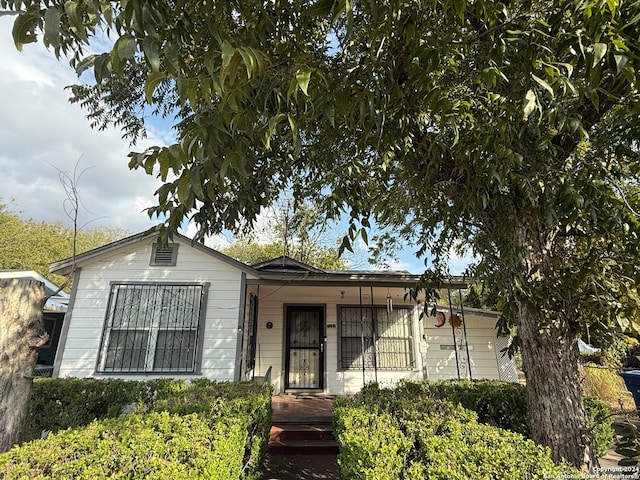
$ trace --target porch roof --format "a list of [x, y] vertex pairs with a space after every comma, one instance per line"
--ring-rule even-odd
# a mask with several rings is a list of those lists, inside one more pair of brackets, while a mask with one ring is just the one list
[[[259, 277], [254, 279], [247, 279], [247, 284], [264, 285], [274, 285], [293, 284], [303, 286], [341, 285], [362, 286], [408, 287], [416, 284], [420, 279], [420, 275], [411, 274], [407, 272], [372, 271], [345, 270], [347, 271], [334, 271], [317, 273], [313, 272], [296, 273], [288, 272], [259, 272]], [[460, 276], [451, 276], [443, 279], [440, 288], [449, 288], [454, 289], [467, 287], [470, 279]]]

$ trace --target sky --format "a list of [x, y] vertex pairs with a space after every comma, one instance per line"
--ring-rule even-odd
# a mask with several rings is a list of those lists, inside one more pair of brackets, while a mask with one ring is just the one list
[[[92, 130], [81, 106], [68, 103], [69, 93], [64, 87], [79, 82], [75, 73], [64, 59], [60, 61], [40, 43], [25, 45], [22, 52], [18, 52], [13, 43], [11, 33], [13, 17], [0, 17], [0, 178], [0, 203], [7, 204], [10, 211], [25, 219], [31, 218], [37, 221], [54, 222], [59, 220], [71, 227], [71, 222], [65, 213], [65, 193], [59, 179], [59, 171], [82, 174], [77, 185], [84, 207], [80, 213], [79, 225], [116, 227], [134, 234], [143, 231], [157, 223], [149, 219], [144, 209], [154, 204], [154, 192], [160, 185], [159, 180], [140, 171], [128, 169], [128, 155], [131, 150], [140, 151], [151, 145], [166, 145], [173, 139], [170, 125], [165, 122], [152, 122], [147, 139], [132, 147], [117, 129], [108, 129], [104, 131]], [[421, 273], [424, 269], [423, 260], [415, 258], [414, 251], [418, 249], [410, 247], [399, 253], [398, 260], [389, 264], [390, 269]], [[451, 273], [460, 274], [470, 259], [455, 257], [451, 259]], [[211, 246], [221, 245], [220, 241], [213, 241]], [[193, 229], [192, 225], [184, 233], [188, 235]]]

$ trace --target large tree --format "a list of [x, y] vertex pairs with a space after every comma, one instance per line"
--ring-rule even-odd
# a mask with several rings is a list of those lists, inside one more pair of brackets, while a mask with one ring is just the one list
[[[143, 119], [135, 112], [176, 112], [177, 142], [131, 155], [130, 165], [158, 175], [165, 183], [157, 192], [158, 205], [148, 212], [163, 219], [165, 239], [188, 217], [198, 224], [200, 237], [250, 221], [285, 190], [320, 203], [328, 219], [347, 214], [351, 221], [345, 247], [359, 235], [365, 237], [373, 219], [392, 233], [386, 240], [411, 239], [436, 256], [424, 278], [424, 287], [440, 275], [451, 248], [465, 244], [480, 259], [473, 273], [486, 286], [499, 293], [506, 325], [516, 326], [526, 374], [533, 439], [551, 447], [555, 458], [584, 468], [595, 462], [580, 393], [583, 378], [576, 340], [583, 322], [631, 325], [638, 306], [639, 220], [624, 198], [625, 186], [639, 182], [637, 93], [640, 27], [640, 3], [623, 0], [514, 0], [499, 2], [480, 0], [392, 0], [388, 2], [348, 0], [105, 1], [101, 0], [0, 1], [0, 7], [19, 13], [13, 30], [17, 48], [41, 38], [57, 55], [68, 54], [79, 71], [93, 66], [97, 85], [74, 88], [74, 99], [87, 107], [96, 127], [118, 122], [133, 139], [145, 133]], [[111, 51], [84, 57], [92, 34], [106, 29], [115, 41]]]

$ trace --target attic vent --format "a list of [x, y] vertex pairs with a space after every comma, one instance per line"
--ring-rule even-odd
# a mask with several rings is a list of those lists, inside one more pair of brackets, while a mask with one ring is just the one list
[[150, 265], [155, 266], [176, 266], [178, 244], [170, 244], [165, 247], [160, 247], [154, 243], [153, 247]]

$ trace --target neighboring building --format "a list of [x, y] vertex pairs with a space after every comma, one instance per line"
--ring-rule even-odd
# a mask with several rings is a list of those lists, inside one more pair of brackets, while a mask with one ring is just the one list
[[[370, 380], [389, 385], [401, 379], [487, 378], [517, 381], [514, 363], [500, 352], [510, 339], [496, 336], [497, 313], [470, 309], [459, 310], [441, 309], [443, 317], [420, 317], [425, 305], [408, 299], [407, 291], [419, 278], [404, 272], [374, 271], [326, 271], [283, 257], [250, 267], [178, 234], [167, 248], [158, 248], [154, 235], [138, 234], [77, 256], [73, 289], [54, 371], [54, 376], [143, 378], [174, 377], [205, 377], [219, 381], [246, 380], [263, 375], [270, 366], [275, 392], [322, 392], [340, 395], [354, 393]], [[464, 280], [452, 277], [444, 286], [443, 294], [466, 287]], [[69, 259], [52, 264], [53, 273], [68, 273], [73, 261]]]
[[0, 270], [0, 279], [27, 279], [39, 281], [44, 284], [45, 296], [47, 300], [43, 309], [43, 317], [44, 327], [49, 336], [47, 343], [38, 349], [38, 356], [36, 370], [36, 375], [50, 375], [53, 367], [63, 323], [69, 300], [69, 295], [52, 282], [37, 272], [32, 270]]

